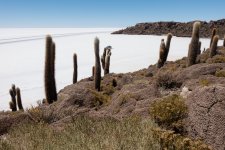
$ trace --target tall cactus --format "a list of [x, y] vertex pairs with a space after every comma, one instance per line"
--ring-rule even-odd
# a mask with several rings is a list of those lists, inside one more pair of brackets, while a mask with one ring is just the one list
[[217, 46], [219, 38], [219, 36], [217, 35], [213, 37], [213, 39], [210, 49], [210, 56], [211, 58], [216, 55], [217, 51], [216, 53], [217, 49]]
[[51, 60], [52, 66], [51, 64], [52, 72], [52, 80], [53, 94], [53, 98], [51, 98], [55, 101], [57, 101], [57, 91], [56, 87], [55, 74], [55, 57], [56, 47], [54, 42], [52, 42], [52, 46], [50, 47], [52, 47], [51, 54]]
[[161, 68], [164, 64], [164, 62], [163, 62], [165, 58], [166, 52], [166, 46], [163, 38], [161, 41], [159, 52], [159, 59], [157, 65], [158, 68]]
[[169, 52], [171, 40], [173, 35], [170, 33], [168, 33], [167, 37], [166, 46], [165, 44], [166, 49], [165, 56], [163, 60], [164, 64], [167, 60], [167, 59]]
[[45, 91], [46, 99], [49, 104], [53, 103], [54, 100], [56, 100], [56, 87], [54, 86], [55, 84], [55, 79], [54, 75], [55, 75], [54, 71], [55, 67], [54, 68], [55, 62], [54, 64], [55, 58], [55, 51], [54, 47], [55, 47], [53, 43], [52, 39], [50, 35], [49, 34], [46, 38], [46, 44], [45, 61], [45, 66], [44, 77]]
[[210, 47], [211, 47], [213, 40], [213, 39], [217, 32], [216, 28], [213, 28], [210, 42]]
[[111, 53], [111, 49], [107, 49], [106, 51], [105, 62], [104, 71], [104, 75], [109, 74], [110, 62]]
[[74, 53], [73, 58], [73, 64], [74, 68], [73, 77], [73, 84], [77, 83], [77, 73], [78, 75], [77, 71], [78, 67], [77, 62], [77, 55], [78, 54]]
[[96, 36], [94, 43], [95, 59], [95, 74], [94, 78], [95, 82], [95, 89], [99, 91], [100, 91], [101, 79], [101, 68], [100, 63], [99, 48], [99, 40]]
[[12, 85], [12, 89], [9, 90], [10, 95], [11, 97], [11, 101], [9, 102], [10, 108], [12, 111], [17, 111], [17, 107], [16, 98], [16, 94], [15, 85]]
[[189, 45], [189, 48], [187, 62], [187, 66], [190, 66], [196, 63], [197, 53], [198, 55], [199, 43], [199, 35], [200, 27], [201, 23], [199, 22], [195, 22], [193, 26], [192, 37], [191, 41]]
[[23, 107], [21, 97], [20, 89], [18, 88], [16, 88], [16, 93], [17, 103], [19, 110], [24, 110]]

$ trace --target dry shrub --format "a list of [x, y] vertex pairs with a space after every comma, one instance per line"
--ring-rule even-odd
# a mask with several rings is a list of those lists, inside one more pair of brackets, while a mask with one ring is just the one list
[[183, 125], [183, 119], [186, 118], [187, 114], [187, 107], [185, 104], [184, 100], [179, 96], [174, 94], [175, 95], [172, 95], [156, 101], [150, 106], [150, 114], [151, 116], [155, 121], [157, 123], [161, 126], [167, 129], [171, 129], [175, 131], [180, 133], [184, 132]]
[[216, 71], [215, 76], [218, 77], [225, 77], [225, 70], [218, 70], [220, 71]]
[[163, 72], [159, 72], [156, 77], [156, 85], [159, 87], [161, 87], [165, 89], [169, 89], [178, 87], [178, 88], [183, 84], [178, 82], [177, 82], [174, 77], [172, 72], [170, 71], [167, 71]]
[[221, 55], [216, 55], [212, 58], [207, 59], [207, 61], [206, 62], [211, 64], [214, 63], [225, 63], [225, 57]]
[[155, 128], [153, 129], [154, 137], [156, 140], [157, 138], [160, 144], [161, 149], [176, 150], [212, 150], [212, 148], [200, 140], [193, 140], [189, 138], [183, 136], [179, 134], [175, 134], [174, 131], [164, 130], [163, 130], [160, 128]]

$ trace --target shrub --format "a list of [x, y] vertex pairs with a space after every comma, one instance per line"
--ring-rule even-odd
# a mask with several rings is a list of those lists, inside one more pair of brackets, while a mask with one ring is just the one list
[[225, 57], [221, 55], [216, 55], [212, 58], [210, 58], [205, 62], [210, 63], [225, 63]]
[[220, 71], [216, 71], [215, 76], [218, 77], [225, 77], [225, 70], [218, 70]]
[[156, 85], [159, 87], [161, 87], [165, 89], [169, 89], [177, 87], [180, 87], [181, 85], [181, 83], [176, 82], [176, 80], [174, 78], [172, 73], [170, 72], [172, 71], [167, 71], [163, 72], [158, 73], [157, 77], [156, 75]]
[[212, 148], [201, 141], [199, 140], [193, 140], [189, 138], [183, 136], [179, 134], [175, 134], [174, 131], [163, 130], [159, 128], [154, 128], [153, 130], [154, 138], [157, 139], [160, 144], [161, 149], [176, 150], [212, 150]]
[[185, 104], [184, 100], [179, 96], [174, 94], [175, 95], [172, 95], [156, 101], [150, 106], [150, 113], [151, 117], [155, 120], [155, 122], [159, 124], [159, 125], [168, 129], [172, 129], [178, 132], [183, 132], [183, 121], [182, 121], [187, 115], [187, 107]]
[[209, 80], [205, 79], [201, 79], [199, 83], [201, 84], [199, 85], [205, 86], [209, 86], [210, 83]]
[[56, 115], [55, 115], [53, 110], [51, 109], [46, 109], [39, 107], [33, 107], [29, 109], [27, 109], [27, 112], [29, 115], [33, 120], [33, 121], [38, 122], [51, 123], [55, 121], [56, 120], [58, 120]]

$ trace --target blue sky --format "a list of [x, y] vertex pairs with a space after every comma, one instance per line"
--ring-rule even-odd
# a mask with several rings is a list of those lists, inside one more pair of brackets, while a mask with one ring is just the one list
[[225, 18], [225, 0], [0, 0], [0, 27], [124, 27], [133, 25], [140, 22], [169, 21], [179, 21], [202, 20], [215, 20]]

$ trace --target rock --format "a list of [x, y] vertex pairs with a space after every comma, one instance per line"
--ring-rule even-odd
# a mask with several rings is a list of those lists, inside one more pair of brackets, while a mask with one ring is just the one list
[[182, 89], [181, 94], [180, 92], [180, 96], [186, 99], [187, 97], [191, 92], [188, 88], [184, 86]]
[[210, 86], [208, 87], [200, 87], [195, 89], [192, 93], [188, 95], [186, 102], [188, 109], [187, 129], [189, 136], [193, 137], [194, 138], [199, 138], [203, 139], [206, 143], [212, 146], [216, 150], [224, 150], [225, 148], [225, 91], [225, 87], [219, 86]]
[[[169, 32], [173, 34], [174, 36], [183, 37], [191, 37], [192, 33], [192, 28], [194, 21], [192, 21], [190, 22], [185, 23], [181, 22], [159, 22], [143, 23], [139, 23], [134, 26], [126, 28], [126, 29], [113, 32], [112, 34], [129, 34], [133, 35], [135, 34], [140, 35], [138, 34], [149, 35], [164, 35], [169, 33]], [[212, 21], [208, 22], [202, 21], [201, 22], [200, 36], [209, 38], [211, 36], [211, 32], [212, 28], [217, 28], [219, 37], [222, 38], [223, 38], [225, 31], [225, 19], [220, 19], [222, 20]]]

